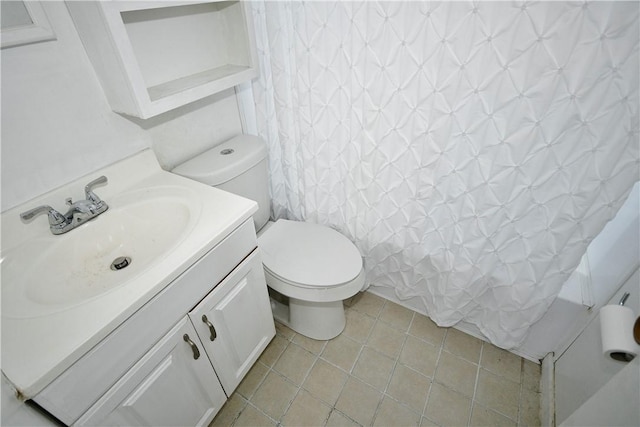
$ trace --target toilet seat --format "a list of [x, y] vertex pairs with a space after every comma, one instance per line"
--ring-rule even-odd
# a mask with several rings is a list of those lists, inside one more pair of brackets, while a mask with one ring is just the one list
[[342, 301], [353, 296], [363, 288], [365, 281], [365, 277], [364, 268], [353, 280], [334, 287], [303, 287], [296, 283], [293, 283], [274, 274], [266, 268], [264, 269], [267, 286], [288, 297], [303, 301], [315, 303], [321, 303], [336, 302], [342, 304]]
[[286, 296], [312, 301], [335, 301], [351, 297], [360, 290], [364, 284], [364, 272], [362, 259], [358, 250], [352, 242], [340, 233], [328, 227], [315, 224], [281, 219], [272, 224], [259, 236], [258, 241], [269, 286]]

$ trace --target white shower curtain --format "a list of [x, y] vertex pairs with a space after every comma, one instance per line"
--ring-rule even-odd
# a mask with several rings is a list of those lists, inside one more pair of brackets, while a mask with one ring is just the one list
[[393, 288], [398, 298], [419, 297], [430, 317], [444, 327], [462, 320], [473, 323], [495, 344], [508, 349], [522, 342], [530, 325], [544, 314], [593, 238], [616, 213], [639, 175], [638, 122], [639, 86], [639, 6], [637, 2], [445, 3], [417, 2], [257, 2], [252, 4], [262, 76], [253, 85], [259, 133], [268, 143], [274, 216], [322, 223], [337, 229], [354, 241], [365, 258], [368, 283]]

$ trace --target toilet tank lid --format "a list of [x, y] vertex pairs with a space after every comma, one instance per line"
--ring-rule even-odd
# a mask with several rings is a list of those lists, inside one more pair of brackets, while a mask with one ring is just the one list
[[245, 172], [266, 158], [267, 151], [265, 142], [260, 138], [250, 135], [239, 135], [216, 146], [175, 167], [172, 172], [213, 186], [220, 185]]

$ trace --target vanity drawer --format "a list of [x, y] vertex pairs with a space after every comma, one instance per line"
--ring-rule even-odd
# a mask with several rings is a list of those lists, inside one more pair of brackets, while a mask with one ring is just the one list
[[254, 225], [251, 217], [171, 283], [50, 384], [33, 399], [37, 403], [66, 424], [72, 424], [114, 384], [188, 312], [219, 283], [245, 258], [257, 247]]

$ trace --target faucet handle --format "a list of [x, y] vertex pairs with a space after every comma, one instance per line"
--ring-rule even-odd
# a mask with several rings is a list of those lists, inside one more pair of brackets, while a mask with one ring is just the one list
[[107, 177], [103, 175], [92, 181], [85, 186], [85, 195], [86, 199], [96, 204], [103, 203], [101, 199], [92, 191], [93, 187], [98, 185], [107, 183], [108, 181]]
[[58, 225], [64, 223], [66, 219], [63, 214], [54, 209], [50, 206], [46, 205], [42, 205], [27, 211], [20, 214], [21, 219], [26, 221], [31, 219], [34, 217], [43, 213], [47, 213], [50, 226], [51, 225]]

